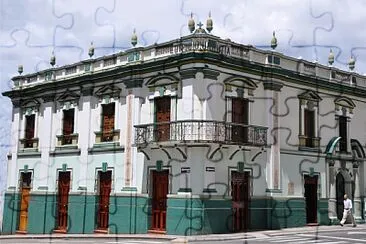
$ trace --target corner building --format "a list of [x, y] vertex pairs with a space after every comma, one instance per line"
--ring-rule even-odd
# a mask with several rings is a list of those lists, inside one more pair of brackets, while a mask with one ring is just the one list
[[[145, 233], [149, 232], [166, 234], [189, 235], [238, 232], [254, 229], [273, 229], [318, 224], [322, 225], [337, 224], [342, 216], [344, 192], [353, 200], [355, 221], [362, 224], [365, 219], [365, 173], [364, 160], [366, 101], [366, 77], [353, 72], [354, 62], [350, 62], [350, 70], [344, 71], [333, 67], [286, 56], [276, 51], [263, 50], [221, 39], [199, 27], [191, 34], [175, 40], [146, 47], [137, 47], [105, 57], [92, 58], [94, 49], [90, 49], [90, 58], [77, 63], [29, 74], [15, 76], [13, 89], [4, 93], [13, 103], [11, 150], [8, 155], [8, 176], [3, 219], [3, 233]], [[55, 64], [55, 56], [50, 63]]]

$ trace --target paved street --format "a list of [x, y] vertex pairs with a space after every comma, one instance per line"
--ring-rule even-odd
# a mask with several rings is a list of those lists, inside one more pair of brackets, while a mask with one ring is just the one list
[[65, 238], [67, 239], [55, 239], [51, 240], [47, 239], [26, 239], [4, 240], [0, 240], [1, 244], [13, 243], [26, 244], [42, 243], [44, 244], [48, 243], [63, 244], [70, 244], [74, 243], [87, 244], [97, 243], [104, 244], [157, 244], [170, 243], [170, 241], [156, 240], [139, 240], [133, 239], [129, 240], [115, 239], [100, 239], [102, 238], [94, 239], [69, 239]]
[[210, 243], [215, 244], [254, 244], [261, 244], [268, 243], [279, 244], [284, 243], [303, 244], [311, 244], [315, 243], [326, 244], [357, 244], [366, 243], [366, 228], [362, 225], [355, 228], [350, 227], [352, 226], [347, 226], [333, 230], [326, 231], [322, 230], [317, 232], [317, 228], [314, 226], [314, 231], [301, 233], [282, 233], [279, 231], [274, 234], [263, 232], [259, 234], [255, 234], [256, 238], [252, 239], [233, 240], [223, 241], [206, 241], [194, 242], [200, 244], [206, 244]]
[[[366, 225], [360, 225], [353, 229], [350, 225], [344, 227], [336, 226], [321, 227], [321, 228], [314, 227], [308, 228], [288, 229], [271, 231], [250, 232], [246, 235], [252, 239], [242, 239], [230, 240], [225, 238], [235, 237], [235, 234], [232, 235], [220, 236], [221, 239], [227, 239], [224, 241], [215, 241], [208, 239], [204, 241], [199, 241], [189, 240], [189, 243], [206, 244], [232, 244], [247, 244], [282, 243], [311, 244], [315, 243], [326, 244], [357, 244], [366, 243]], [[61, 237], [63, 238], [41, 239], [36, 238], [20, 239], [0, 239], [0, 244], [11, 243], [27, 244], [40, 243], [53, 243], [61, 244], [72, 243], [89, 244], [93, 243], [118, 244], [153, 244], [172, 243], [168, 240], [154, 238], [148, 239], [140, 239], [123, 237], [107, 238], [83, 238]], [[201, 236], [198, 238], [211, 238], [208, 236]], [[243, 232], [239, 238], [243, 237]], [[187, 237], [190, 239], [196, 237]]]

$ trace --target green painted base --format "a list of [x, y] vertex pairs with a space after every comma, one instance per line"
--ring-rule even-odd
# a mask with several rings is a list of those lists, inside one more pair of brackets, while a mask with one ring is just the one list
[[[168, 198], [167, 202], [166, 225], [166, 233], [172, 235], [199, 235], [210, 234], [231, 233], [233, 220], [232, 203], [230, 199], [226, 199], [203, 196], [195, 196], [184, 194], [178, 194]], [[305, 198], [274, 198], [270, 197], [256, 198], [252, 197], [249, 206], [249, 230], [279, 229], [284, 228], [306, 226]], [[131, 192], [127, 194], [111, 195], [110, 200], [108, 233], [125, 233], [132, 234], [147, 233], [151, 226], [151, 200], [146, 196]], [[98, 196], [81, 193], [70, 193], [68, 208], [68, 224], [67, 233], [94, 233], [97, 223]], [[31, 193], [29, 204], [27, 233], [32, 234], [45, 234], [52, 233], [56, 227], [57, 199], [55, 193]], [[2, 234], [14, 234], [18, 228], [19, 210], [19, 193], [12, 193], [6, 192], [5, 199]], [[324, 225], [339, 224], [328, 218], [328, 199], [319, 199], [318, 204], [318, 224]], [[364, 219], [357, 222], [364, 223]]]

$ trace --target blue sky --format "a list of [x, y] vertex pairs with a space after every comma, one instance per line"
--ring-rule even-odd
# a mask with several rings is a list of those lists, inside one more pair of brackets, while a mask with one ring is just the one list
[[[336, 56], [335, 66], [347, 70], [347, 62], [352, 54], [356, 60], [355, 71], [362, 74], [366, 73], [366, 33], [363, 28], [366, 22], [366, 0], [270, 0], [227, 0], [223, 1], [211, 0], [157, 0], [153, 1], [143, 0], [53, 0], [0, 0], [0, 64], [1, 92], [10, 90], [12, 86], [11, 77], [17, 75], [18, 64], [24, 65], [24, 74], [50, 67], [49, 61], [52, 51], [56, 52], [56, 67], [88, 58], [88, 47], [93, 40], [96, 57], [131, 48], [130, 37], [135, 27], [140, 46], [163, 42], [189, 34], [187, 24], [191, 11], [197, 24], [200, 20], [205, 25], [210, 10], [214, 24], [212, 34], [244, 44], [249, 44], [265, 49], [269, 48], [272, 32], [276, 31], [278, 46], [276, 50], [290, 56], [313, 60], [326, 65], [330, 47]], [[0, 114], [1, 118], [0, 129], [0, 192], [4, 191], [6, 179], [6, 155], [11, 143], [10, 139], [11, 101], [0, 95]], [[0, 216], [3, 203], [2, 195], [0, 201]]]

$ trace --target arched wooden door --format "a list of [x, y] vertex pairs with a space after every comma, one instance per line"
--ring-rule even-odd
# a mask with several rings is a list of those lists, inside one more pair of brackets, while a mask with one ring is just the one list
[[152, 220], [151, 231], [156, 232], [160, 232], [164, 233], [166, 230], [166, 219], [167, 201], [167, 197], [169, 186], [169, 170], [164, 170], [162, 171], [152, 171]]
[[20, 200], [20, 207], [19, 220], [18, 231], [16, 232], [22, 233], [26, 233], [27, 231], [28, 217], [28, 211], [30, 198], [31, 184], [31, 172], [22, 172], [20, 176], [21, 177], [20, 182], [20, 189], [21, 193]]
[[344, 206], [344, 202], [343, 204], [344, 199], [345, 189], [345, 182], [344, 178], [341, 173], [338, 173], [336, 176], [336, 190], [337, 208], [337, 216], [339, 220], [341, 220], [343, 216]]
[[55, 232], [67, 233], [68, 211], [68, 205], [70, 186], [70, 181], [71, 179], [70, 172], [59, 172], [58, 187], [57, 208], [58, 212], [57, 217], [57, 226]]
[[232, 212], [233, 219], [232, 224], [233, 232], [240, 232], [248, 230], [248, 225], [250, 221], [249, 216], [249, 189], [250, 191], [249, 182], [249, 172], [242, 172], [232, 171], [231, 175], [232, 177], [231, 182], [232, 208], [233, 214]]
[[108, 230], [109, 222], [109, 209], [110, 197], [112, 181], [112, 171], [101, 172], [100, 170], [99, 175], [99, 201], [98, 205], [97, 224], [97, 232], [100, 231], [104, 232]]

